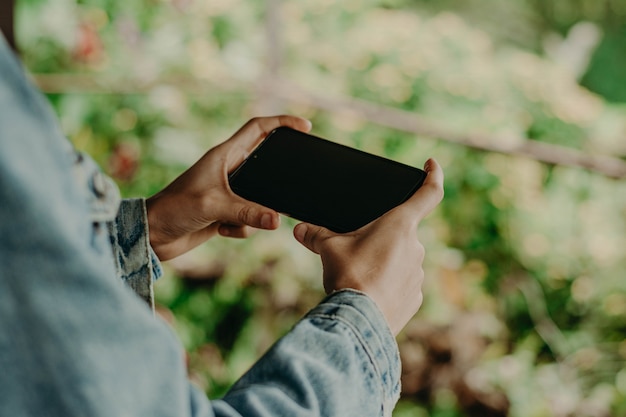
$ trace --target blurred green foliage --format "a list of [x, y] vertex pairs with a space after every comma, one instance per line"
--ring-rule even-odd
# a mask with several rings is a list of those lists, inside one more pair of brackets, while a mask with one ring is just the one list
[[[371, 123], [348, 111], [331, 113], [295, 100], [272, 100], [262, 88], [271, 61], [279, 64], [278, 74], [314, 92], [337, 96], [348, 96], [409, 111], [444, 129], [514, 145], [528, 139], [622, 158], [626, 156], [626, 50], [626, 3], [620, 0], [530, 1], [325, 0], [288, 2], [169, 0], [18, 0], [18, 38], [26, 65], [33, 74], [66, 74], [63, 82], [47, 87], [64, 131], [79, 148], [91, 153], [118, 182], [125, 196], [152, 195], [252, 116], [282, 111], [311, 118], [315, 134], [417, 166], [434, 155], [446, 172], [445, 201], [420, 227], [419, 236], [427, 249], [425, 305], [398, 340], [403, 360], [403, 395], [395, 416], [626, 416], [626, 248], [626, 187], [623, 180], [613, 180], [585, 170], [543, 164], [531, 159], [478, 151], [435, 137], [421, 137]], [[216, 238], [191, 253], [164, 265], [167, 272], [157, 286], [160, 310], [178, 332], [189, 354], [190, 376], [213, 397], [218, 396], [322, 297], [320, 262], [291, 238], [292, 220], [285, 218], [280, 230], [239, 241]], [[79, 75], [113, 81], [113, 92], [80, 90]], [[273, 4], [278, 9], [278, 27], [266, 24]], [[279, 44], [269, 44], [268, 27], [281, 35]]]

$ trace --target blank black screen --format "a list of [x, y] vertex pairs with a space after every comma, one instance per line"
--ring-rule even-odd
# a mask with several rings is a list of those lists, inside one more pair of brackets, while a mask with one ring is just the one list
[[354, 230], [370, 222], [404, 201], [420, 187], [425, 177], [425, 171], [332, 142], [282, 126], [271, 133], [230, 177], [230, 185], [234, 192], [249, 200], [254, 201], [297, 219], [326, 227], [337, 232], [346, 232]]

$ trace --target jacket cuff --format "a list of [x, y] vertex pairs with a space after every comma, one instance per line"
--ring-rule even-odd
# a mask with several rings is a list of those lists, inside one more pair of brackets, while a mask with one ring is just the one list
[[306, 315], [307, 318], [322, 318], [340, 321], [349, 327], [360, 342], [367, 353], [372, 364], [378, 375], [378, 379], [382, 384], [384, 398], [383, 410], [390, 412], [395, 406], [399, 398], [401, 389], [401, 362], [397, 343], [384, 316], [374, 301], [364, 293], [351, 289], [345, 289], [330, 294], [317, 306]]
[[162, 275], [160, 262], [149, 244], [149, 234], [145, 199], [140, 198], [122, 200], [115, 221], [109, 224], [112, 247], [118, 276], [143, 299], [152, 307], [154, 306], [154, 297], [153, 282]]

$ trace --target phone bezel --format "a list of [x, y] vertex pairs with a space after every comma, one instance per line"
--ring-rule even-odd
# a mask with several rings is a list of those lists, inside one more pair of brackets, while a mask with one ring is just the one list
[[[283, 214], [298, 220], [320, 225], [341, 233], [349, 232], [363, 226], [386, 212], [392, 208], [406, 201], [423, 184], [426, 174], [423, 170], [394, 160], [370, 153], [335, 142], [313, 135], [282, 126], [271, 131], [263, 140], [238, 167], [229, 174], [228, 178], [231, 188], [237, 195], [273, 209]], [[358, 158], [371, 158], [384, 163], [385, 165], [389, 164], [407, 171], [419, 178], [413, 185], [392, 207], [388, 207], [376, 217], [369, 219], [367, 223], [357, 222], [337, 222], [322, 218], [310, 212], [300, 205], [301, 210], [294, 212], [288, 212], [294, 210], [285, 210], [284, 207], [291, 205], [288, 198], [280, 201], [269, 199], [254, 193], [254, 190], [249, 190], [236, 183], [242, 171], [247, 169], [251, 165], [250, 161], [261, 155], [266, 145], [281, 132], [285, 132], [289, 135], [294, 135], [313, 141], [319, 141], [326, 146], [346, 152], [350, 152], [356, 154]]]

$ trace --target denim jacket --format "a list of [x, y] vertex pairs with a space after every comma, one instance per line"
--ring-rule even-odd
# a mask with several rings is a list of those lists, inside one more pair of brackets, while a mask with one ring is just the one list
[[212, 401], [188, 382], [182, 347], [168, 326], [154, 316], [144, 301], [152, 302], [152, 285], [161, 268], [150, 247], [144, 199], [120, 200], [117, 188], [88, 157], [76, 153], [61, 133], [46, 100], [29, 82], [21, 66], [0, 35], [0, 417], [65, 417], [304, 416], [390, 416], [399, 395], [400, 362], [396, 342], [379, 310], [369, 297], [355, 291], [340, 291], [329, 296], [303, 318], [250, 369], [222, 399]]

